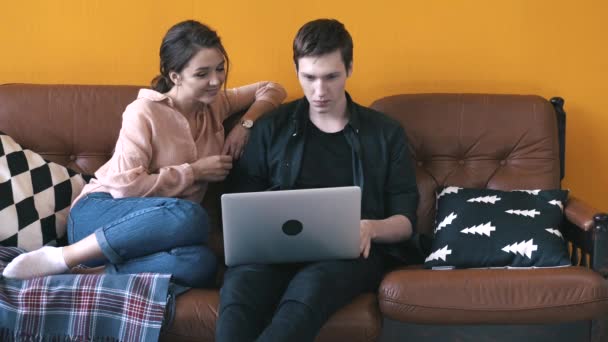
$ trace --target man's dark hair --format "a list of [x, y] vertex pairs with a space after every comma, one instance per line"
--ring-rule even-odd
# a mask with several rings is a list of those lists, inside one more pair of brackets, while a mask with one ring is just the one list
[[336, 49], [341, 52], [342, 59], [347, 70], [351, 65], [353, 57], [353, 42], [351, 36], [342, 23], [334, 19], [318, 19], [307, 23], [299, 29], [293, 42], [293, 58], [296, 68], [300, 68], [298, 62], [300, 58], [311, 56], [315, 57], [334, 52]]

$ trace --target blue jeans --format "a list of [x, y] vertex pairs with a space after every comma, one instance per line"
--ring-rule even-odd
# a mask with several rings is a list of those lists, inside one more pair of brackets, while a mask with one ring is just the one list
[[[67, 230], [69, 243], [72, 244], [94, 233], [106, 260], [106, 273], [114, 273], [125, 274], [147, 272], [172, 274], [176, 283], [191, 287], [206, 287], [213, 284], [216, 268], [216, 257], [206, 245], [208, 230], [208, 220], [206, 212], [199, 204], [185, 200], [173, 198], [126, 198], [114, 199], [109, 193], [92, 193], [80, 199], [70, 211]], [[100, 265], [104, 263], [99, 261], [87, 264], [91, 266]]]

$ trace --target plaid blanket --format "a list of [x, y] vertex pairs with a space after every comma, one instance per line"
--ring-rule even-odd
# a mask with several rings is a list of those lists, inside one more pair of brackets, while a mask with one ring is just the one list
[[[170, 275], [150, 274], [134, 274], [132, 275], [59, 275], [35, 278], [30, 280], [19, 280], [0, 278], [0, 341], [157, 341], [162, 324], [169, 296], [169, 287]], [[23, 251], [13, 247], [0, 247], [0, 274], [8, 262]]]

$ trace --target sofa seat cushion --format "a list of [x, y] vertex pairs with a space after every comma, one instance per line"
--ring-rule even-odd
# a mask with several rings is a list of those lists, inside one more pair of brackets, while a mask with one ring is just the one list
[[[161, 332], [161, 341], [214, 341], [216, 320], [218, 315], [219, 301], [219, 290], [193, 289], [177, 297], [175, 316], [172, 325]], [[378, 306], [376, 295], [372, 293], [366, 293], [359, 296], [346, 306], [334, 314], [321, 330], [316, 342], [327, 341], [375, 341], [379, 337], [382, 325], [381, 316]]]
[[608, 310], [608, 282], [597, 273], [587, 268], [573, 266], [559, 269], [473, 269], [440, 271], [408, 268], [396, 270], [387, 275], [380, 286], [379, 297], [380, 311], [391, 319], [413, 323], [432, 324], [536, 324], [586, 320], [606, 314]]
[[218, 314], [219, 302], [219, 291], [215, 289], [191, 289], [176, 298], [174, 318], [170, 327], [166, 328], [161, 331], [161, 341], [215, 341], [215, 326]]

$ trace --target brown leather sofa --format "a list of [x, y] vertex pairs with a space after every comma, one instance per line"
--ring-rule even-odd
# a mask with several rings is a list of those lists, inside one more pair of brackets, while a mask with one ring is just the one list
[[[39, 153], [45, 158], [84, 173], [91, 174], [110, 158], [120, 129], [122, 112], [127, 105], [136, 98], [139, 86], [56, 85], [7, 84], [0, 86], [0, 130], [11, 136], [23, 146]], [[219, 289], [193, 289], [177, 297], [173, 323], [161, 333], [161, 341], [213, 341], [219, 300]], [[382, 322], [376, 294], [368, 293], [360, 296], [347, 306], [332, 316], [322, 329], [316, 341], [375, 341], [380, 334]], [[204, 207], [208, 210], [213, 227], [210, 236], [211, 246], [218, 255], [223, 255], [220, 225], [219, 197], [222, 188], [221, 184], [212, 184], [204, 201]], [[233, 123], [228, 119], [227, 127]]]
[[[537, 270], [478, 270], [438, 271], [423, 270], [420, 266], [410, 266], [398, 269], [387, 275], [377, 295], [372, 293], [363, 294], [332, 316], [323, 328], [316, 341], [473, 340], [542, 340], [546, 338], [578, 341], [607, 338], [608, 284], [604, 278], [608, 273], [608, 218], [574, 197], [567, 203], [563, 234], [571, 241], [572, 261], [577, 266], [565, 269]], [[418, 231], [428, 235], [432, 230], [434, 210], [434, 189], [444, 184], [497, 189], [530, 188], [556, 188], [560, 186], [560, 154], [564, 145], [559, 139], [556, 111], [547, 100], [533, 96], [423, 94], [392, 97], [379, 100], [373, 106], [402, 122], [410, 136], [412, 153], [416, 162], [420, 196]], [[44, 157], [90, 175], [110, 157], [120, 127], [123, 108], [136, 97], [138, 86], [98, 86], [6, 84], [0, 86], [0, 130], [10, 135], [25, 147], [41, 153]], [[218, 289], [193, 289], [177, 298], [173, 322], [161, 333], [161, 341], [213, 341], [219, 298]], [[204, 204], [212, 219], [211, 245], [218, 255], [223, 255], [218, 198], [222, 191], [222, 184], [211, 186]], [[499, 132], [499, 138], [471, 153], [470, 142], [483, 141], [489, 132]], [[533, 154], [539, 151], [550, 157], [537, 159]]]
[[[392, 340], [404, 336], [413, 341], [607, 341], [608, 295], [608, 218], [572, 195], [564, 208], [565, 219], [560, 228], [569, 245], [573, 267], [529, 270], [499, 269], [475, 269], [440, 271], [423, 269], [419, 266], [404, 267], [388, 274], [380, 286], [379, 304], [385, 319], [383, 339]], [[557, 189], [564, 174], [564, 160], [565, 116], [562, 99], [554, 98], [550, 102], [537, 96], [463, 94], [419, 94], [390, 96], [376, 101], [372, 107], [400, 121], [407, 130], [411, 151], [417, 165], [416, 175], [420, 197], [417, 231], [432, 236], [436, 202], [435, 191], [441, 185], [504, 190], [523, 189]]]

